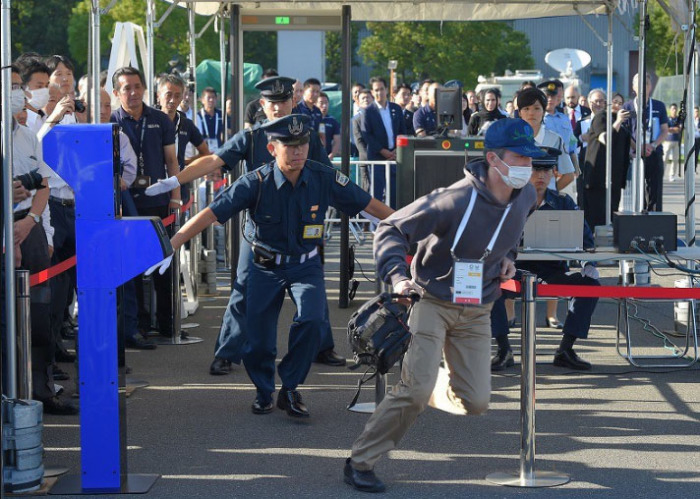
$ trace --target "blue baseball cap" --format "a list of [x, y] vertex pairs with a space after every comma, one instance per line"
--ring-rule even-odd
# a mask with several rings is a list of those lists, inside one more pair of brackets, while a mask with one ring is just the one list
[[268, 122], [261, 126], [270, 141], [276, 140], [286, 145], [299, 145], [308, 143], [310, 139], [310, 119], [307, 115], [297, 114], [293, 114]]
[[282, 102], [291, 99], [293, 95], [293, 86], [296, 79], [280, 76], [263, 79], [255, 85], [256, 89], [260, 90], [261, 97], [273, 102]]
[[531, 158], [539, 158], [547, 155], [542, 149], [535, 144], [534, 137], [534, 132], [532, 128], [528, 123], [521, 119], [504, 118], [496, 121], [491, 124], [487, 130], [485, 136], [485, 149], [506, 149]]

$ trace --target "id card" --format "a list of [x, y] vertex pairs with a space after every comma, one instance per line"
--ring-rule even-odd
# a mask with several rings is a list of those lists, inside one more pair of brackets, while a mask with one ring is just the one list
[[212, 153], [217, 150], [219, 146], [218, 139], [216, 138], [205, 138], [206, 141], [210, 151]]
[[482, 304], [483, 280], [484, 263], [476, 260], [455, 260], [453, 270], [453, 293], [452, 302], [458, 304], [472, 304], [477, 305]]
[[303, 231], [303, 239], [317, 239], [322, 237], [323, 233], [323, 225], [305, 225]]

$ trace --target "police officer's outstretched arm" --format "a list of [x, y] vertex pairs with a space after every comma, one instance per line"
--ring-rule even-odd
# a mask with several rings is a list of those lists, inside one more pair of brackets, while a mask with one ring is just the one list
[[153, 196], [167, 192], [177, 188], [184, 184], [205, 176], [220, 167], [224, 165], [224, 161], [214, 153], [209, 155], [201, 157], [197, 159], [176, 175], [160, 180], [146, 189], [146, 195]]

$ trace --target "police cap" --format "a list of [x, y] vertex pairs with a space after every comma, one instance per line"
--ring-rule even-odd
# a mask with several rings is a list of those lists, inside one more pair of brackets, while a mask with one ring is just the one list
[[308, 143], [310, 139], [310, 117], [300, 114], [293, 114], [265, 123], [261, 128], [266, 134], [270, 141], [275, 140], [287, 145], [299, 145]]
[[550, 95], [554, 95], [558, 93], [559, 89], [563, 89], [563, 83], [559, 79], [553, 78], [551, 79], [545, 80], [537, 85], [537, 88], [541, 89], [545, 94]]
[[291, 99], [293, 95], [293, 85], [295, 80], [288, 77], [278, 76], [262, 80], [255, 85], [255, 88], [259, 90], [262, 97], [273, 102], [282, 102]]
[[558, 156], [561, 155], [561, 150], [556, 148], [543, 146], [541, 149], [545, 154], [545, 156], [538, 158], [532, 158], [532, 168], [538, 170], [551, 169], [557, 166], [558, 162]]

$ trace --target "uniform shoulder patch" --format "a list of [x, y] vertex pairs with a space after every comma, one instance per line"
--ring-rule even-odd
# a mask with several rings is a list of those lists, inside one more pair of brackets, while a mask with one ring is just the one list
[[350, 179], [341, 172], [337, 170], [336, 175], [336, 183], [337, 183], [342, 186], [346, 186], [349, 182]]

